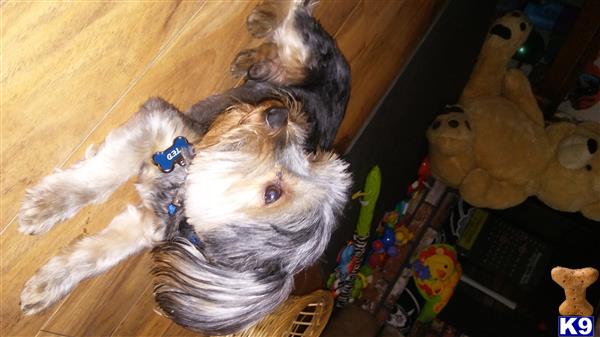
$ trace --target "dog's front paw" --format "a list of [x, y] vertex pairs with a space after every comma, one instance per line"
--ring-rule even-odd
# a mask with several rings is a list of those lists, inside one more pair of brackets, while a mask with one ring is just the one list
[[21, 301], [20, 304], [22, 312], [26, 315], [30, 315], [35, 314], [47, 308], [63, 296], [62, 288], [69, 288], [64, 284], [65, 278], [57, 274], [53, 275], [47, 272], [42, 269], [26, 283], [20, 297]]
[[59, 222], [67, 217], [69, 212], [68, 202], [65, 197], [46, 189], [35, 188], [35, 189], [28, 191], [19, 213], [19, 231], [25, 234], [35, 235], [46, 232]]
[[230, 72], [233, 77], [237, 78], [245, 76], [250, 68], [258, 61], [258, 51], [255, 49], [246, 49], [237, 54], [234, 60], [230, 66]]
[[267, 42], [254, 49], [249, 49], [241, 51], [235, 58], [230, 67], [231, 74], [235, 77], [242, 77], [247, 75], [251, 79], [260, 81], [267, 80], [280, 71], [277, 60], [278, 54], [277, 44]]

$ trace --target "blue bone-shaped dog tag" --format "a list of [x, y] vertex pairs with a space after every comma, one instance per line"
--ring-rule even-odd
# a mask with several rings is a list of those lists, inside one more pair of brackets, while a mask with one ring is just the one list
[[176, 163], [182, 166], [186, 164], [185, 163], [182, 151], [190, 147], [190, 145], [186, 138], [182, 136], [178, 136], [180, 137], [175, 138], [172, 146], [161, 152], [156, 152], [152, 157], [154, 164], [158, 166], [163, 172], [168, 173], [172, 171]]

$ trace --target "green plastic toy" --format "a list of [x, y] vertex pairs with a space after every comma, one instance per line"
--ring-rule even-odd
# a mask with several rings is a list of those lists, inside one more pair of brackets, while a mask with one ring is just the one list
[[362, 204], [356, 229], [356, 233], [360, 236], [366, 236], [369, 234], [376, 204], [380, 191], [382, 181], [381, 172], [378, 166], [374, 166], [367, 176], [364, 188], [364, 192], [359, 194], [363, 197], [361, 203]]

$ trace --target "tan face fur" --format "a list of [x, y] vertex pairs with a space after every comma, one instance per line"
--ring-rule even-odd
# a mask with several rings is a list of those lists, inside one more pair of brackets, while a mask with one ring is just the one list
[[[297, 104], [290, 102], [283, 103], [269, 100], [257, 106], [241, 105], [233, 107], [216, 120], [209, 131], [196, 147], [197, 154], [191, 165], [186, 187], [186, 215], [199, 233], [204, 230], [237, 222], [273, 223], [276, 217], [278, 223], [296, 223], [295, 219], [311, 208], [342, 199], [349, 181], [345, 164], [332, 153], [306, 154], [303, 147], [307, 126], [306, 121]], [[266, 116], [272, 109], [283, 109], [287, 111], [287, 119], [282, 125], [270, 126]]]

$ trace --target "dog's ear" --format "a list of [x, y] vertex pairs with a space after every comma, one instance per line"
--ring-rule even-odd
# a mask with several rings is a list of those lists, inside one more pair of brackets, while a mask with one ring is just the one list
[[[277, 268], [272, 268], [268, 263], [252, 268], [234, 267], [225, 263], [217, 256], [210, 258], [186, 239], [176, 238], [154, 248], [152, 253], [155, 264], [153, 270], [155, 299], [163, 314], [185, 328], [209, 335], [224, 335], [238, 332], [255, 323], [271, 312], [287, 299], [293, 288], [293, 276]], [[228, 261], [244, 262], [243, 258], [238, 257]], [[210, 242], [202, 245], [210, 247]]]
[[348, 199], [349, 191], [352, 185], [352, 176], [350, 172], [348, 163], [333, 152], [323, 152], [319, 151], [311, 157], [312, 166], [312, 174], [313, 178], [318, 179], [318, 184], [320, 184], [322, 189], [327, 193], [330, 204], [335, 208], [335, 212], [339, 214], [346, 203]]

